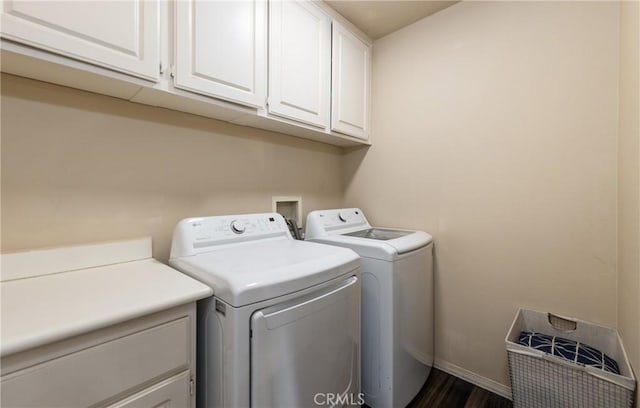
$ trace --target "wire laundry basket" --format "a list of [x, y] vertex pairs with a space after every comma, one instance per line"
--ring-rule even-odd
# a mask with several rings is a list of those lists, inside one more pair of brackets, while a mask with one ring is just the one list
[[[616, 330], [579, 320], [520, 308], [505, 339], [508, 357], [514, 408], [632, 408], [636, 380], [620, 338]], [[620, 369], [619, 375], [596, 368], [574, 363], [519, 344], [518, 339], [522, 331], [542, 333], [552, 336], [557, 336], [587, 344], [600, 350], [617, 361]]]

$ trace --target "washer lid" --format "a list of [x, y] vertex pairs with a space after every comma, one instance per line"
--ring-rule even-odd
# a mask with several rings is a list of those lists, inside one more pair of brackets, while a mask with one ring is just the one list
[[363, 257], [392, 261], [403, 255], [415, 250], [428, 246], [432, 241], [432, 236], [422, 231], [414, 231], [406, 230], [407, 235], [397, 238], [393, 238], [386, 240], [374, 239], [347, 234], [339, 235], [331, 235], [315, 238], [309, 238], [313, 241], [343, 247], [351, 249]]
[[393, 239], [400, 238], [413, 233], [413, 231], [396, 230], [392, 229], [374, 228], [370, 228], [363, 230], [343, 234], [343, 235], [363, 238], [385, 241]]
[[266, 300], [301, 290], [327, 281], [347, 273], [359, 267], [359, 256], [351, 250], [314, 243], [278, 238], [274, 238], [225, 246], [215, 250], [188, 257], [172, 258], [169, 262], [172, 266], [212, 287], [215, 295], [234, 307], [238, 307]]
[[381, 228], [372, 228], [362, 211], [357, 208], [314, 211], [308, 214], [306, 226], [306, 240], [321, 242], [353, 249], [361, 256], [366, 257], [392, 261], [398, 258], [398, 256], [429, 245], [432, 241], [432, 237], [428, 233], [421, 231]]

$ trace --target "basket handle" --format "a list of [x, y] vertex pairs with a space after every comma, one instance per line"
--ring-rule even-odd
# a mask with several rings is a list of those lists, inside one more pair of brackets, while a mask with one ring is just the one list
[[551, 313], [547, 313], [548, 317], [548, 321], [552, 326], [555, 329], [562, 332], [572, 332], [576, 330], [577, 326], [577, 321], [561, 316]]

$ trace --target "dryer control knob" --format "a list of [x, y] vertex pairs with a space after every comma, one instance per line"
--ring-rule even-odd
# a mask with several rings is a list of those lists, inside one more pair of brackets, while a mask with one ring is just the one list
[[344, 214], [340, 213], [338, 215], [339, 220], [343, 222], [346, 222], [347, 221], [347, 217]]
[[236, 220], [235, 220], [231, 222], [231, 229], [234, 233], [239, 234], [245, 233], [246, 227], [244, 223], [244, 222]]

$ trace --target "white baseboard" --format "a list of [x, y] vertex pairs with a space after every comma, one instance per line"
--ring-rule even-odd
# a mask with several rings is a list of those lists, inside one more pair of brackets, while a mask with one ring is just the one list
[[462, 368], [443, 360], [436, 358], [434, 362], [434, 367], [447, 373], [465, 380], [479, 387], [511, 400], [512, 399], [510, 387]]

